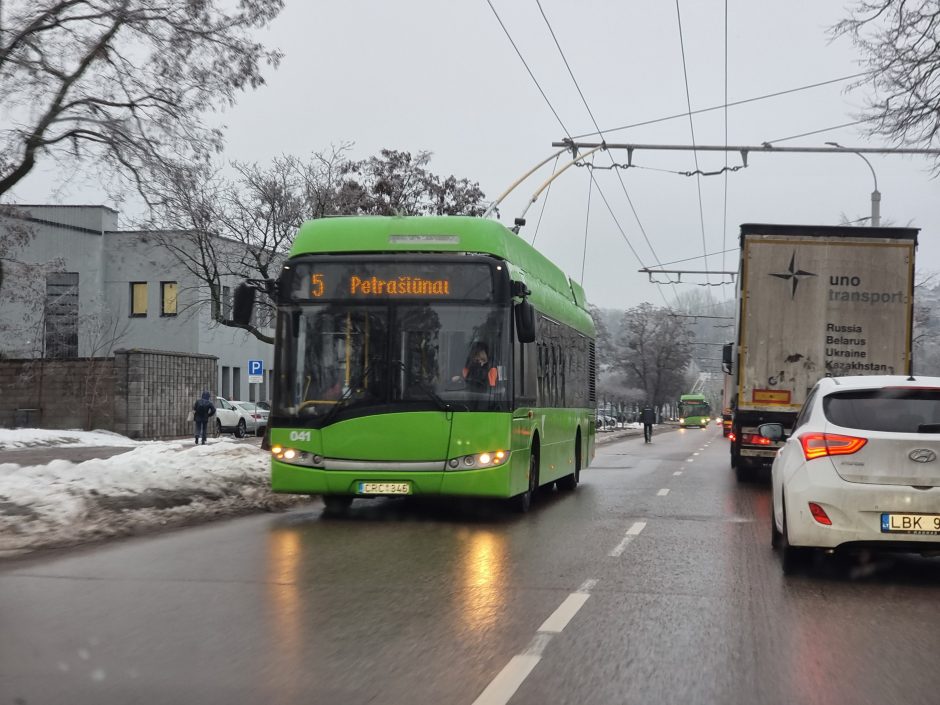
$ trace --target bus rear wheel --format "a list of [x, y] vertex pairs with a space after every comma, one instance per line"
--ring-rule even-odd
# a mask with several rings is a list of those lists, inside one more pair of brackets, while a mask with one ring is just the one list
[[511, 499], [513, 508], [519, 513], [525, 513], [529, 511], [533, 499], [539, 487], [539, 467], [538, 446], [534, 444], [530, 453], [530, 461], [528, 471], [528, 486], [526, 491], [521, 494], [517, 495]]
[[556, 484], [559, 489], [565, 491], [574, 491], [579, 483], [581, 464], [581, 440], [580, 433], [578, 433], [575, 440], [574, 449], [575, 456], [574, 463], [574, 471], [570, 474], [557, 480]]

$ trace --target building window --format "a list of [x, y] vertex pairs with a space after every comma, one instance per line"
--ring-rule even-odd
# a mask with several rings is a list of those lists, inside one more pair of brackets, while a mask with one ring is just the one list
[[46, 275], [46, 294], [44, 306], [44, 358], [76, 358], [78, 353], [79, 277], [78, 272], [55, 272]]
[[148, 293], [148, 286], [146, 282], [130, 282], [131, 309], [131, 317], [147, 317]]
[[177, 316], [177, 296], [178, 286], [177, 282], [161, 282], [161, 316]]

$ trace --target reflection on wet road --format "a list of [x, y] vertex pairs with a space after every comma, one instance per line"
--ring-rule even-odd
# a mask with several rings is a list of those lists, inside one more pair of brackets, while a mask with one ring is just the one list
[[918, 557], [882, 558], [866, 562], [830, 557], [801, 575], [785, 579], [770, 545], [768, 486], [737, 484], [727, 464], [727, 445], [717, 429], [658, 433], [650, 446], [635, 437], [603, 446], [576, 493], [544, 492], [529, 515], [516, 516], [497, 503], [376, 499], [355, 503], [347, 518], [324, 519], [319, 501], [286, 514], [257, 516], [0, 566], [0, 703], [103, 705], [113, 703], [529, 703], [936, 703], [940, 692], [940, 619], [935, 606], [940, 585], [940, 561]]

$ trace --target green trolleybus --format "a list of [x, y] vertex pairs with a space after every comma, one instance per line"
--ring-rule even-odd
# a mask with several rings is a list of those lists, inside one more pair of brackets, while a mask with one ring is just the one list
[[510, 498], [518, 510], [526, 511], [538, 487], [553, 484], [572, 491], [595, 453], [595, 331], [582, 288], [516, 234], [495, 221], [469, 217], [348, 217], [313, 220], [302, 225], [278, 281], [248, 283], [237, 290], [235, 320], [247, 322], [256, 287], [265, 286], [277, 303], [273, 404], [269, 421], [273, 491], [322, 495], [329, 511], [344, 511], [357, 496], [432, 495]]
[[682, 427], [690, 427], [695, 426], [704, 428], [707, 427], [710, 421], [710, 406], [707, 401], [705, 396], [700, 394], [688, 394], [680, 396], [679, 405], [679, 422]]

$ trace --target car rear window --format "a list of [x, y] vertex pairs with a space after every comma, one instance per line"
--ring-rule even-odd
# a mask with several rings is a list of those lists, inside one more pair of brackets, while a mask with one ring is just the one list
[[841, 392], [828, 395], [823, 400], [823, 409], [826, 419], [832, 423], [843, 427], [871, 431], [922, 433], [940, 433], [940, 389], [882, 388], [878, 389]]

